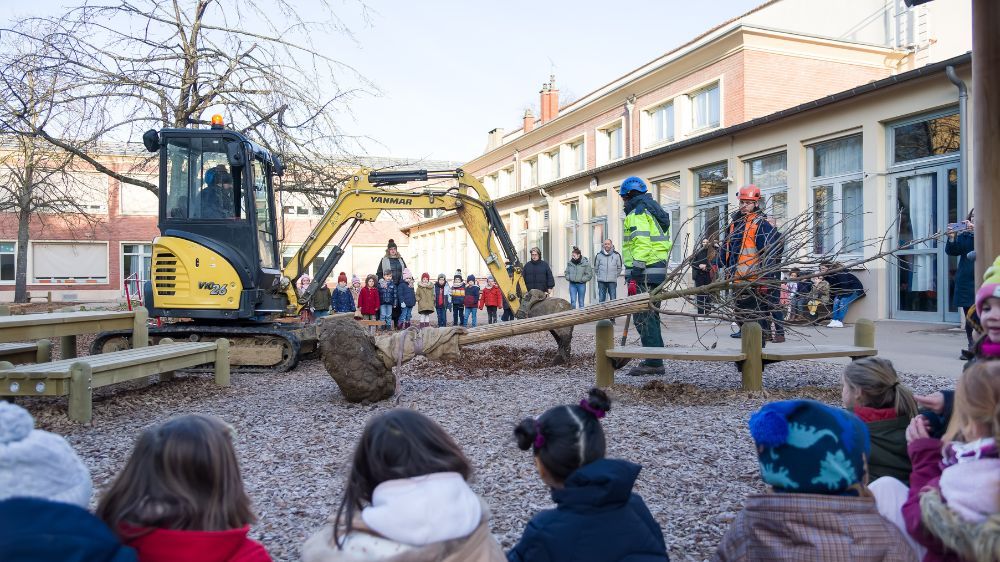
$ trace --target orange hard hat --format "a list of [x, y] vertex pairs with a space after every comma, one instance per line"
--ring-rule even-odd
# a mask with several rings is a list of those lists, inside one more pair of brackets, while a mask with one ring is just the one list
[[761, 197], [761, 193], [759, 188], [756, 185], [750, 184], [739, 189], [738, 194], [738, 199], [742, 201], [746, 200], [751, 201], [759, 201]]

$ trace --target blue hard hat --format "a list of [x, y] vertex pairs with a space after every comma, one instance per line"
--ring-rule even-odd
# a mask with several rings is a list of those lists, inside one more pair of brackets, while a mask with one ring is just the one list
[[647, 193], [647, 187], [644, 181], [640, 178], [636, 176], [630, 176], [623, 181], [620, 187], [620, 195], [624, 197], [629, 191], [636, 191], [642, 193]]

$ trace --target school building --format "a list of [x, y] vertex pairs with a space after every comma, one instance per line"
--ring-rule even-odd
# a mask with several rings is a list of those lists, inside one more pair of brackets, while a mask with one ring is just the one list
[[[886, 235], [888, 244], [903, 245], [944, 229], [948, 223], [964, 219], [973, 202], [967, 182], [970, 153], [962, 150], [973, 124], [960, 117], [959, 90], [947, 74], [971, 86], [971, 20], [969, 0], [941, 0], [908, 9], [901, 0], [846, 0], [839, 2], [774, 0], [708, 31], [688, 43], [615, 79], [561, 108], [554, 76], [540, 90], [540, 117], [526, 111], [520, 128], [490, 130], [486, 152], [463, 167], [486, 184], [524, 261], [529, 247], [539, 246], [557, 278], [557, 292], [568, 293], [562, 273], [574, 245], [592, 259], [606, 237], [621, 248], [623, 212], [618, 187], [627, 176], [640, 176], [672, 217], [674, 245], [671, 262], [682, 260], [703, 237], [714, 237], [726, 227], [739, 187], [752, 183], [763, 189], [765, 209], [778, 226], [811, 210], [812, 240], [805, 250], [812, 256], [835, 255], [841, 260], [874, 255], [876, 249], [869, 242]], [[944, 244], [931, 241], [909, 246], [895, 260], [870, 262], [857, 271], [869, 295], [852, 306], [848, 322], [860, 316], [939, 322], [959, 319], [948, 299], [957, 259], [944, 255]], [[483, 272], [481, 259], [454, 215], [427, 216], [403, 230], [410, 236], [410, 251], [419, 270]]]

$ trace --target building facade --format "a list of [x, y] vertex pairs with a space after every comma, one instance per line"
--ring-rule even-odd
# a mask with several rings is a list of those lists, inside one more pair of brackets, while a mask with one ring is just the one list
[[[753, 182], [763, 189], [767, 210], [778, 226], [809, 211], [815, 234], [807, 248], [811, 255], [836, 254], [840, 260], [872, 255], [871, 241], [885, 233], [897, 244], [921, 238], [965, 217], [972, 197], [962, 181], [958, 91], [944, 73], [949, 64], [970, 84], [969, 1], [945, 0], [909, 9], [901, 2], [851, 0], [836, 4], [781, 0], [770, 2], [621, 77], [565, 107], [559, 108], [554, 79], [542, 87], [539, 119], [528, 113], [516, 132], [491, 131], [486, 153], [464, 166], [487, 185], [522, 256], [538, 245], [558, 277], [557, 290], [566, 290], [561, 274], [573, 245], [593, 257], [605, 237], [621, 246], [622, 209], [616, 188], [630, 175], [642, 177], [674, 220], [672, 262], [680, 262], [703, 237], [714, 238], [726, 224], [739, 187]], [[946, 290], [955, 261], [943, 254], [943, 244], [925, 244], [903, 251], [899, 262], [871, 262], [860, 274], [869, 296], [851, 308], [852, 316], [940, 321], [957, 320]], [[441, 215], [409, 226], [412, 250], [426, 269], [480, 271], [479, 258], [455, 218]]]

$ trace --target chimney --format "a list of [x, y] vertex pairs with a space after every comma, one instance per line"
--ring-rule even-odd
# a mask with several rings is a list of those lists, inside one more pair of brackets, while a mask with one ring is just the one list
[[496, 148], [500, 146], [503, 142], [503, 138], [505, 131], [503, 128], [496, 128], [488, 132], [488, 142], [486, 150], [487, 152]]
[[548, 83], [544, 83], [540, 92], [541, 125], [549, 121], [551, 117], [550, 112], [551, 107], [549, 99], [550, 95], [550, 87]]
[[549, 90], [549, 120], [557, 118], [559, 111], [559, 91], [556, 86], [554, 73], [550, 75]]
[[534, 126], [534, 121], [535, 121], [533, 113], [530, 108], [525, 110], [523, 121], [523, 129], [524, 133], [528, 133], [532, 131]]

